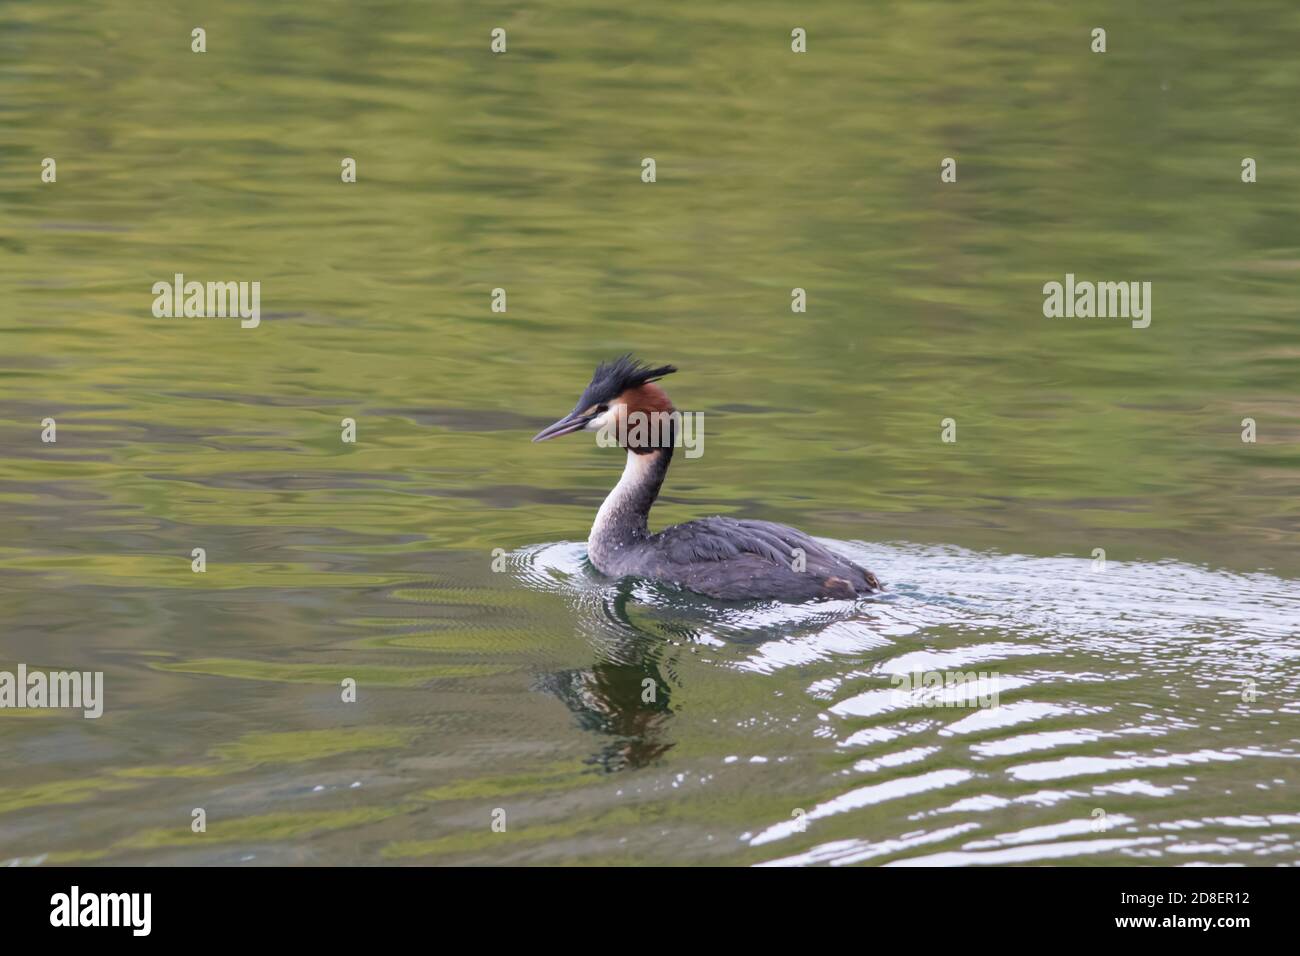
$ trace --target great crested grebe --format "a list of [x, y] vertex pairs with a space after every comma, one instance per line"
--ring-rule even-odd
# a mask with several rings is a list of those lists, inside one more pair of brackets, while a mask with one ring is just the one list
[[667, 394], [654, 382], [678, 370], [671, 364], [653, 369], [627, 356], [599, 365], [572, 412], [534, 436], [534, 443], [585, 430], [603, 430], [628, 451], [622, 478], [600, 507], [588, 539], [588, 559], [602, 573], [611, 577], [634, 576], [672, 584], [711, 597], [728, 600], [772, 599], [795, 602], [823, 598], [849, 599], [877, 591], [881, 586], [874, 574], [838, 555], [796, 528], [765, 521], [712, 517], [672, 526], [651, 535], [647, 519], [670, 465], [679, 419]]

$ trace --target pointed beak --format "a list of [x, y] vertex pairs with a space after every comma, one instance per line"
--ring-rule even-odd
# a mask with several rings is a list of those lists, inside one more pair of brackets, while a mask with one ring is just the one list
[[590, 420], [589, 416], [573, 413], [547, 427], [533, 437], [532, 442], [538, 442], [573, 433], [584, 429]]

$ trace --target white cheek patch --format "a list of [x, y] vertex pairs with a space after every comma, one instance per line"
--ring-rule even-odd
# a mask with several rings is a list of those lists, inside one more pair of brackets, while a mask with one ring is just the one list
[[621, 404], [613, 405], [604, 413], [590, 420], [586, 425], [586, 429], [598, 431], [603, 428], [608, 427], [612, 428], [616, 426], [619, 413], [625, 406]]

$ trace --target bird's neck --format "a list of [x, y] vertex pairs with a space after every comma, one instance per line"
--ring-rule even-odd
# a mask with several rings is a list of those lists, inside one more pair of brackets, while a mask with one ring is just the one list
[[606, 498], [598, 512], [588, 540], [588, 555], [594, 565], [603, 572], [615, 569], [621, 553], [649, 537], [648, 515], [657, 497], [672, 458], [673, 447], [670, 443], [645, 453], [628, 450], [626, 464], [619, 482]]

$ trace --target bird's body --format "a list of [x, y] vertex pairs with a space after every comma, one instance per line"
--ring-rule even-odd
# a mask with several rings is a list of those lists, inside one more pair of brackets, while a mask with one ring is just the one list
[[[766, 521], [714, 517], [695, 520], [650, 533], [647, 518], [672, 461], [677, 414], [663, 390], [651, 382], [675, 370], [672, 366], [649, 370], [626, 357], [600, 367], [573, 413], [536, 435], [535, 442], [586, 429], [613, 432], [628, 454], [623, 476], [601, 506], [588, 539], [588, 557], [597, 570], [611, 577], [635, 576], [674, 585], [715, 598], [730, 600], [773, 599], [787, 601], [858, 597], [881, 589], [877, 577], [795, 528]], [[665, 427], [636, 431], [637, 415], [663, 422]]]

